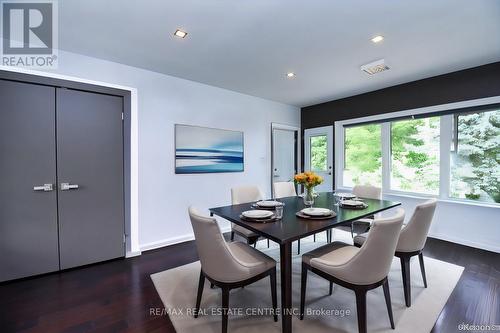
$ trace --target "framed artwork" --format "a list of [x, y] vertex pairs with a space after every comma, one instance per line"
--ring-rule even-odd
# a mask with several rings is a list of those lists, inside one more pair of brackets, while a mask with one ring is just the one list
[[239, 172], [244, 172], [244, 147], [243, 132], [179, 124], [175, 124], [175, 174]]

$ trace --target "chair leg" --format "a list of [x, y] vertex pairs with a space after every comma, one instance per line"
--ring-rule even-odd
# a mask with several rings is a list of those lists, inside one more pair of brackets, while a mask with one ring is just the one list
[[276, 269], [275, 269], [271, 272], [270, 277], [271, 288], [272, 300], [272, 304], [274, 313], [273, 318], [274, 316], [274, 321], [277, 322], [278, 321], [278, 317], [277, 315], [278, 311], [277, 304], [277, 298], [276, 279]]
[[234, 241], [234, 236], [235, 234], [233, 230], [231, 233], [230, 240], [233, 241]]
[[215, 285], [212, 283], [210, 283], [210, 288], [213, 289], [214, 289]]
[[195, 307], [194, 318], [197, 318], [200, 307], [201, 300], [204, 287], [205, 278], [204, 274], [202, 270], [200, 270], [199, 283], [198, 287], [196, 303]]
[[306, 291], [307, 277], [308, 270], [306, 264], [302, 263], [301, 282], [301, 290], [300, 309], [300, 320], [303, 320], [304, 316], [305, 300]]
[[222, 333], [227, 333], [228, 323], [228, 318], [229, 298], [229, 289], [223, 287], [222, 292]]
[[257, 239], [253, 245], [254, 248], [256, 248], [257, 241]]
[[313, 237], [313, 242], [316, 242], [316, 234], [314, 234]]
[[355, 224], [351, 223], [351, 237], [354, 238], [354, 225]]
[[423, 253], [421, 253], [417, 256], [419, 257], [420, 267], [424, 284], [424, 287], [427, 288], [426, 274], [425, 269], [424, 262]]
[[405, 299], [406, 306], [409, 307], [411, 306], [411, 295], [410, 274], [410, 258], [400, 258], [401, 264], [403, 282], [403, 286]]
[[366, 333], [367, 331], [367, 323], [366, 316], [367, 318], [366, 309], [366, 290], [361, 290], [357, 289], [359, 290], [355, 290], [356, 300], [357, 313], [358, 323], [358, 332], [361, 333]]
[[299, 238], [298, 243], [297, 254], [300, 254], [300, 248], [301, 242], [300, 244], [301, 240]]
[[331, 243], [332, 241], [332, 229], [330, 229], [326, 231], [327, 235], [327, 243]]
[[267, 246], [269, 249], [270, 245], [270, 241], [271, 240], [267, 239]]
[[391, 326], [392, 329], [396, 329], [395, 328], [393, 317], [392, 305], [389, 287], [388, 279], [386, 278], [385, 282], [383, 284], [383, 288], [386, 304], [389, 317]]
[[330, 282], [329, 285], [329, 295], [331, 296], [333, 292], [333, 282]]

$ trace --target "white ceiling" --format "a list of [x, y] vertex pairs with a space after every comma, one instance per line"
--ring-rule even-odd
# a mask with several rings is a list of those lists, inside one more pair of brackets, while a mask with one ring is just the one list
[[[297, 106], [305, 106], [445, 73], [493, 62], [500, 61], [500, 1], [496, 0], [294, 0], [99, 0], [59, 0], [59, 41], [60, 49], [139, 67]], [[359, 70], [359, 66], [384, 57], [391, 70], [370, 77]], [[177, 27], [190, 33], [184, 40], [172, 36]], [[385, 41], [374, 45], [369, 39], [378, 34], [385, 35]], [[284, 75], [291, 70], [298, 76], [291, 80]]]

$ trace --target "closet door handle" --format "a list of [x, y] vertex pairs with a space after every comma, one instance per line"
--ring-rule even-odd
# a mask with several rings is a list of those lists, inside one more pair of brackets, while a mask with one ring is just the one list
[[48, 192], [53, 190], [53, 184], [43, 184], [45, 185], [38, 186], [34, 186], [33, 189], [35, 191], [41, 191]]
[[80, 186], [76, 184], [62, 183], [61, 184], [61, 190], [64, 191], [74, 189], [78, 189], [79, 187]]

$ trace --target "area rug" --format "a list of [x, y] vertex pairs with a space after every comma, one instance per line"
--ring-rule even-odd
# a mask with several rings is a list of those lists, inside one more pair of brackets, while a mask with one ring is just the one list
[[[367, 324], [369, 332], [423, 332], [427, 333], [431, 330], [441, 311], [463, 272], [463, 267], [425, 257], [428, 288], [424, 288], [417, 257], [411, 263], [412, 306], [407, 308], [404, 301], [400, 263], [397, 257], [393, 262], [389, 276], [390, 289], [396, 329], [392, 330], [389, 323], [382, 287], [369, 291], [367, 295]], [[220, 314], [221, 298], [220, 289], [212, 289], [206, 280], [201, 305], [202, 312], [196, 320], [192, 314], [195, 303], [200, 267], [200, 262], [195, 262], [190, 264], [150, 275], [165, 308], [153, 310], [152, 315], [168, 315], [178, 333], [199, 332], [221, 332], [221, 318]], [[317, 333], [322, 332], [357, 332], [357, 321], [355, 295], [351, 290], [335, 285], [332, 296], [328, 295], [328, 282], [313, 273], [309, 273], [306, 297], [306, 309], [304, 321], [300, 321], [297, 314], [292, 317], [293, 332]], [[229, 332], [248, 332], [252, 333], [281, 332], [281, 319], [274, 323], [271, 313], [271, 295], [269, 277], [248, 286], [230, 291], [230, 300]], [[298, 313], [300, 298], [300, 279], [301, 255], [294, 255], [292, 283], [294, 312]], [[318, 235], [316, 243], [312, 241], [312, 237], [301, 240], [301, 252], [303, 253], [326, 243], [323, 235]], [[258, 243], [258, 249], [279, 261], [279, 247], [275, 244], [268, 248], [264, 241]], [[336, 231], [334, 239], [350, 242], [349, 234], [341, 231]], [[280, 287], [278, 274], [278, 301]]]

